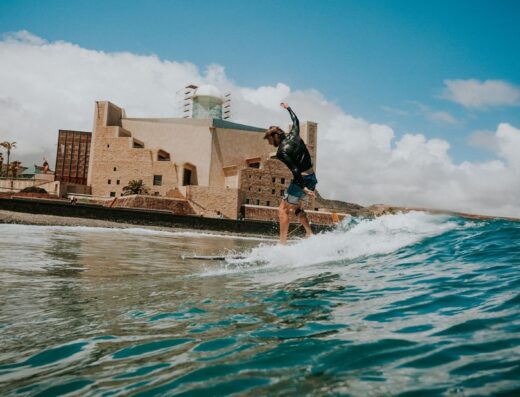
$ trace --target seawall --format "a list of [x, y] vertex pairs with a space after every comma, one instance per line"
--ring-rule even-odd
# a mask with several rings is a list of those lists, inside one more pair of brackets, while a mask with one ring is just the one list
[[[211, 218], [189, 215], [176, 215], [168, 211], [127, 208], [111, 208], [89, 204], [80, 204], [72, 205], [61, 200], [14, 198], [0, 198], [0, 210], [37, 214], [100, 220], [121, 223], [148, 226], [155, 226], [213, 231], [220, 231], [244, 234], [277, 235], [279, 231], [277, 222], [250, 220], [238, 220]], [[305, 230], [297, 224], [291, 224], [288, 232], [294, 235], [303, 235]], [[318, 232], [331, 229], [331, 226], [317, 225], [312, 225], [313, 231]]]

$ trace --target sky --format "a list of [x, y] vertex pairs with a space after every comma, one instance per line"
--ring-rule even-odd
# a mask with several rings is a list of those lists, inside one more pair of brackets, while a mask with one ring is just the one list
[[516, 1], [264, 1], [56, 1], [1, 0], [0, 5], [0, 139], [19, 142], [13, 154], [26, 163], [38, 161], [45, 155], [53, 164], [58, 129], [91, 130], [94, 100], [109, 100], [126, 109], [128, 115], [136, 117], [176, 117], [175, 92], [188, 83], [209, 83], [233, 94], [233, 120], [263, 127], [275, 124], [288, 125], [287, 117], [277, 104], [282, 100], [289, 101], [301, 119], [319, 122], [318, 155], [319, 191], [326, 196], [366, 205], [376, 203], [423, 206], [499, 215], [520, 216], [520, 165], [516, 157], [520, 147], [520, 4]]

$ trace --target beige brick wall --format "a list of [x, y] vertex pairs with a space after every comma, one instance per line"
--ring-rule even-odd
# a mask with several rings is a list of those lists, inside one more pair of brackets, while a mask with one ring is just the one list
[[237, 189], [197, 186], [186, 186], [186, 197], [194, 209], [198, 213], [205, 216], [217, 216], [217, 211], [221, 212], [225, 218], [233, 219], [237, 219], [241, 205], [242, 193]]
[[189, 203], [185, 200], [161, 197], [156, 197], [141, 195], [133, 195], [131, 196], [119, 197], [115, 199], [116, 201], [110, 206], [114, 207], [137, 208], [163, 210], [167, 210], [179, 215], [194, 215], [195, 212]]
[[[251, 205], [245, 205], [244, 210], [245, 218], [248, 219], [272, 221], [278, 221], [278, 209], [270, 207]], [[332, 212], [327, 212], [306, 210], [307, 216], [311, 224], [321, 224], [328, 225], [333, 224], [334, 218]], [[290, 218], [290, 222], [297, 223], [298, 221], [297, 217], [291, 212]], [[349, 214], [337, 214], [340, 221], [342, 219]]]

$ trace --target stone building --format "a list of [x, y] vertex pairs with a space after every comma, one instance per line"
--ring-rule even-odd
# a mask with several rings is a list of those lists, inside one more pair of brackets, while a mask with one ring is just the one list
[[[222, 118], [215, 89], [208, 89], [204, 86], [198, 88], [193, 95], [197, 99], [192, 118], [128, 118], [123, 109], [109, 102], [96, 102], [94, 116], [94, 127], [90, 153], [88, 179], [92, 195], [117, 197], [123, 195], [123, 188], [131, 180], [142, 179], [152, 195], [187, 199], [197, 214], [209, 216], [221, 215], [236, 220], [243, 212], [243, 205], [253, 205], [269, 207], [277, 207], [292, 177], [285, 165], [273, 158], [276, 150], [263, 139], [265, 129], [231, 122]], [[307, 142], [312, 158], [316, 161], [317, 124], [310, 122], [301, 122], [301, 137]], [[212, 107], [209, 112], [203, 110], [205, 103]]]
[[59, 130], [55, 169], [55, 180], [62, 182], [68, 182], [86, 186], [90, 153], [91, 137], [91, 132], [64, 130]]

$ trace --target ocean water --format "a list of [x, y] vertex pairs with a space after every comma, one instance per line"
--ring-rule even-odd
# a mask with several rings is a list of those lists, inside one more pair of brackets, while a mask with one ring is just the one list
[[[501, 220], [479, 221], [414, 212], [371, 219], [350, 219], [331, 232], [292, 242], [286, 247], [277, 246], [275, 240], [186, 232], [155, 231], [137, 228], [125, 229], [0, 225], [0, 396], [225, 396], [463, 396], [520, 396], [520, 223]], [[192, 254], [228, 256], [222, 261], [188, 259]]]

